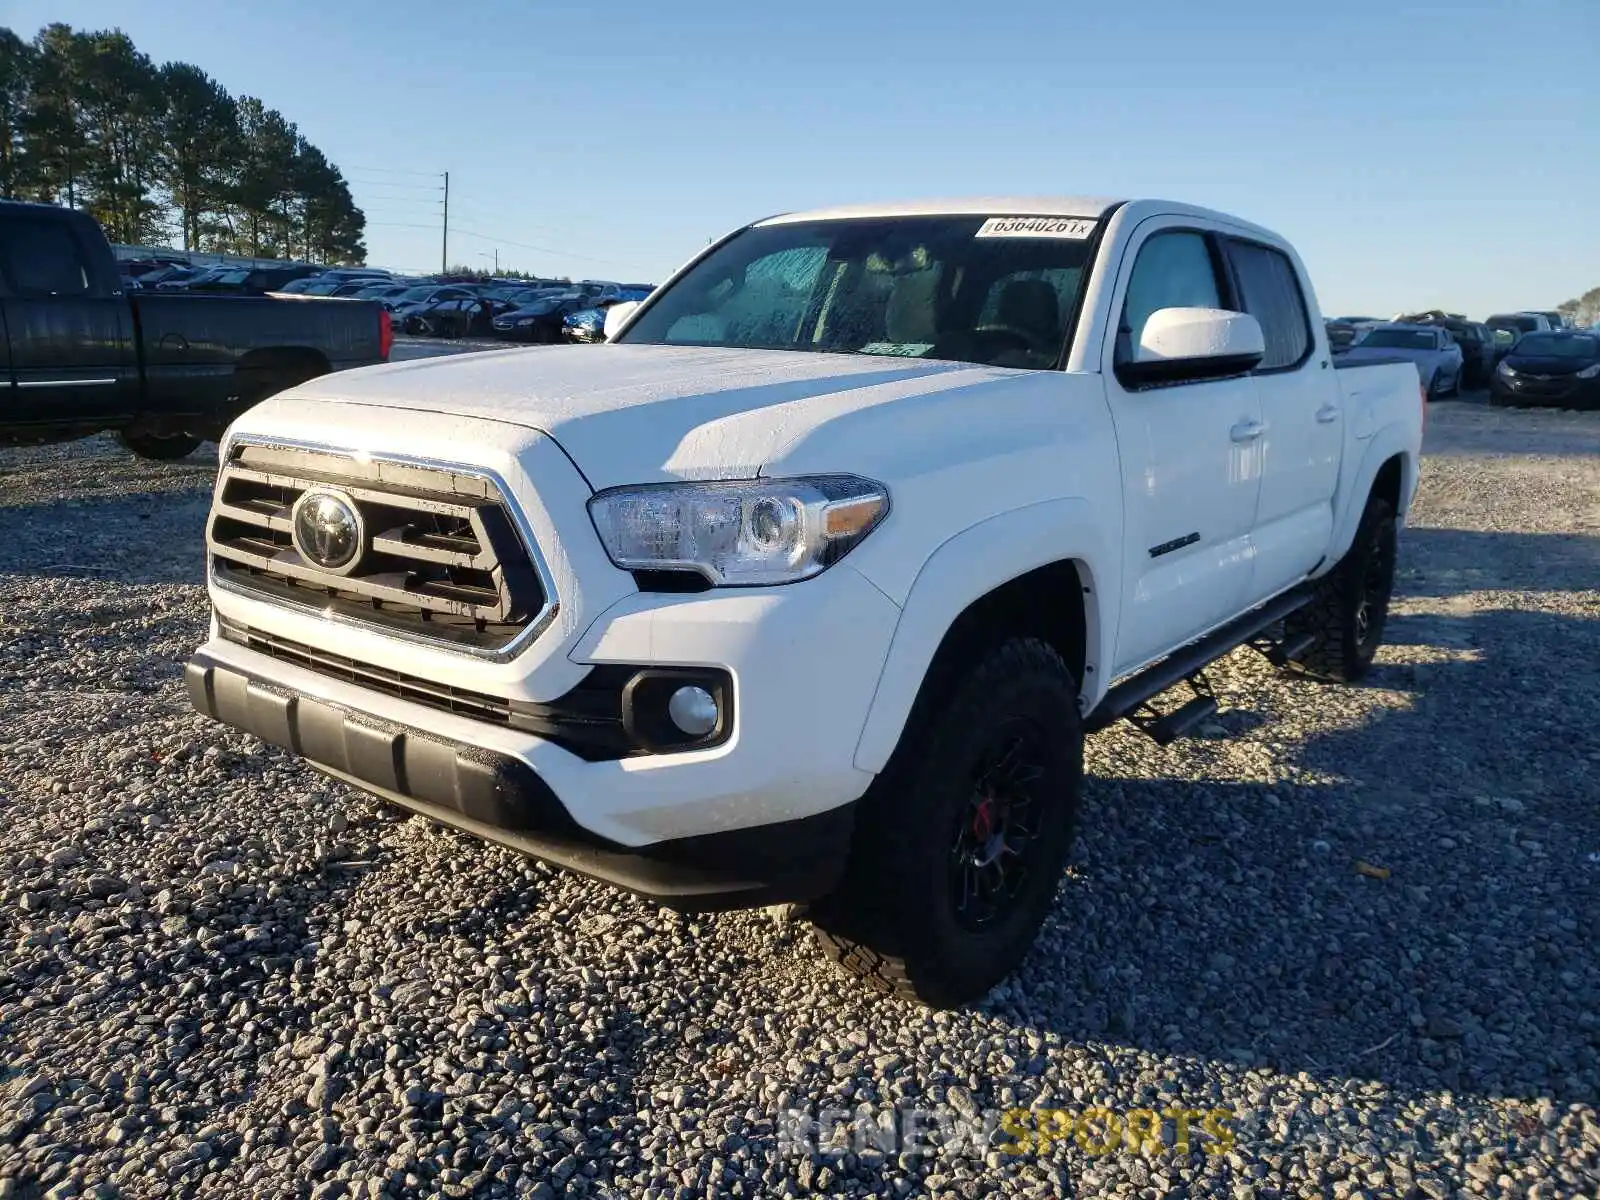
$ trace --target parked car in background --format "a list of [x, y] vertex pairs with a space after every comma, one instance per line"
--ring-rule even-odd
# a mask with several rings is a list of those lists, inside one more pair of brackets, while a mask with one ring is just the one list
[[1460, 330], [1446, 324], [1462, 347], [1464, 359], [1464, 379], [1467, 387], [1482, 388], [1488, 385], [1498, 358], [1493, 331], [1480, 322], [1462, 322]]
[[648, 285], [620, 285], [617, 294], [597, 301], [586, 307], [570, 311], [563, 319], [562, 336], [565, 341], [584, 343], [597, 343], [605, 340], [604, 324], [607, 309], [619, 303], [644, 301], [654, 289]]
[[1600, 409], [1600, 334], [1588, 331], [1560, 330], [1524, 334], [1495, 370], [1491, 386], [1490, 403], [1496, 405], [1534, 405]]
[[409, 289], [387, 302], [398, 330], [407, 331], [407, 324], [410, 318], [442, 299], [473, 298], [476, 294], [464, 286], [455, 284], [419, 284]]
[[1461, 348], [1463, 357], [1463, 382], [1466, 387], [1479, 388], [1487, 385], [1497, 359], [1493, 334], [1486, 325], [1468, 320], [1460, 315], [1431, 310], [1425, 312], [1398, 316], [1394, 323], [1434, 326], [1446, 330]]
[[1463, 372], [1463, 357], [1461, 348], [1445, 329], [1429, 325], [1383, 323], [1367, 331], [1358, 342], [1340, 357], [1346, 361], [1406, 359], [1414, 364], [1429, 400], [1459, 393]]
[[204, 273], [206, 269], [190, 266], [171, 265], [140, 275], [137, 281], [143, 289], [158, 289], [162, 283], [178, 283], [195, 278]]
[[245, 290], [245, 282], [251, 272], [247, 269], [242, 267], [221, 270], [188, 284], [184, 290], [194, 293], [227, 294], [243, 294]]
[[1358, 340], [1363, 330], [1355, 325], [1341, 320], [1331, 319], [1324, 322], [1331, 352], [1340, 355]]
[[279, 290], [283, 286], [300, 279], [315, 276], [317, 268], [306, 266], [285, 266], [266, 268], [236, 268], [227, 270], [206, 280], [190, 284], [186, 289], [191, 292], [250, 295], [259, 295]]
[[155, 286], [158, 291], [182, 291], [198, 285], [207, 283], [238, 268], [218, 267], [209, 267], [200, 269], [184, 276], [171, 276]]
[[496, 316], [492, 322], [495, 335], [519, 341], [549, 343], [561, 340], [564, 319], [570, 313], [579, 309], [592, 306], [593, 300], [576, 291], [559, 291], [537, 296], [522, 306]]
[[1549, 328], [1553, 330], [1560, 330], [1570, 328], [1568, 321], [1558, 310], [1526, 310], [1532, 315], [1545, 317], [1549, 324]]
[[485, 295], [443, 298], [412, 313], [407, 318], [407, 331], [422, 336], [449, 337], [490, 336], [493, 332], [492, 322], [497, 314], [512, 310], [510, 302]]
[[1497, 360], [1505, 357], [1524, 333], [1547, 331], [1551, 328], [1548, 319], [1541, 314], [1519, 312], [1494, 314], [1485, 319], [1484, 323], [1494, 334]]
[[388, 307], [402, 295], [417, 285], [411, 281], [391, 283], [387, 282], [368, 285], [356, 294], [356, 299], [376, 300]]
[[327, 296], [335, 294], [341, 288], [356, 282], [374, 284], [392, 280], [393, 276], [389, 271], [377, 268], [331, 268], [322, 270], [301, 289], [302, 294]]

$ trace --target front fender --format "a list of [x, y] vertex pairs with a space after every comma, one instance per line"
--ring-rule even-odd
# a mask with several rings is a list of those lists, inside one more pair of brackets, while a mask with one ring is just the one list
[[1104, 691], [1103, 673], [1111, 655], [1118, 601], [1112, 551], [1103, 531], [1104, 515], [1084, 499], [1053, 499], [997, 514], [942, 542], [917, 574], [903, 607], [856, 752], [856, 767], [873, 772], [882, 771], [898, 742], [921, 684], [945, 635], [960, 614], [982, 596], [1038, 567], [1065, 560], [1076, 562], [1083, 583], [1086, 632], [1085, 681], [1081, 681], [1086, 712]]

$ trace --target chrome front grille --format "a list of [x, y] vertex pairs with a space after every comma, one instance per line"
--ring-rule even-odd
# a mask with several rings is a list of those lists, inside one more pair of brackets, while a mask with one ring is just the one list
[[[216, 486], [208, 529], [212, 577], [220, 587], [402, 636], [496, 657], [515, 651], [553, 616], [554, 599], [537, 553], [517, 523], [497, 479], [491, 473], [397, 459], [349, 455], [319, 448], [241, 441], [231, 445]], [[294, 537], [296, 502], [309, 493], [332, 493], [355, 510], [363, 537], [354, 561], [332, 570], [303, 554]]]

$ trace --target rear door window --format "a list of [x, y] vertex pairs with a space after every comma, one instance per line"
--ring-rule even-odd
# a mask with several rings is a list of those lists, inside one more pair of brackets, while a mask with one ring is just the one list
[[12, 292], [17, 295], [32, 298], [86, 296], [91, 293], [91, 278], [87, 259], [74, 233], [65, 221], [14, 215], [0, 223], [0, 267]]
[[1312, 345], [1309, 314], [1293, 262], [1279, 250], [1256, 243], [1229, 239], [1229, 253], [1238, 283], [1242, 308], [1261, 324], [1266, 352], [1257, 370], [1266, 371], [1291, 369], [1306, 361]]

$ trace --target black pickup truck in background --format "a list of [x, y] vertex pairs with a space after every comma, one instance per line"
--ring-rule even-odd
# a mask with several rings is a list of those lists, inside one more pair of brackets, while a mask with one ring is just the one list
[[289, 296], [241, 297], [125, 292], [111, 249], [96, 222], [86, 214], [49, 205], [0, 202], [0, 445], [65, 440], [110, 430], [134, 453], [156, 459], [180, 458], [220, 434], [242, 410], [278, 391], [323, 373], [385, 361], [392, 343], [388, 312], [378, 303]]

